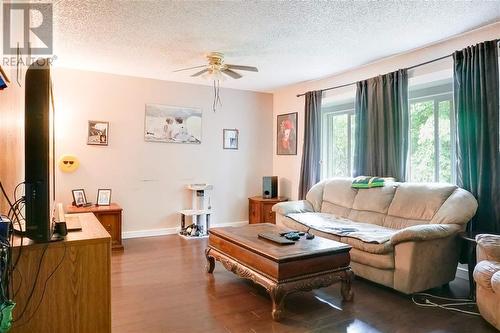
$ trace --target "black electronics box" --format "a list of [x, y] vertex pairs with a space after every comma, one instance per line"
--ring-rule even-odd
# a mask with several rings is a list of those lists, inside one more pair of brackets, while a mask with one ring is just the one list
[[278, 177], [276, 176], [265, 176], [263, 178], [262, 195], [264, 199], [274, 198], [278, 196]]

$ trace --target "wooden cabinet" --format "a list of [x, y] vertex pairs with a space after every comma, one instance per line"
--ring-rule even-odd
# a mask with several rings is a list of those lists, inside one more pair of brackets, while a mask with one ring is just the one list
[[274, 225], [276, 219], [275, 214], [272, 210], [272, 208], [275, 204], [281, 202], [289, 200], [284, 197], [280, 197], [268, 199], [263, 199], [265, 198], [259, 196], [249, 198], [249, 224], [262, 223], [273, 223]]
[[80, 213], [92, 212], [94, 214], [110, 235], [112, 240], [112, 250], [123, 250], [122, 239], [122, 209], [117, 203], [113, 203], [108, 206], [95, 206], [95, 205], [87, 207], [76, 207], [71, 205], [67, 206], [66, 211], [67, 214]]
[[37, 243], [15, 236], [12, 243], [13, 258], [20, 258], [11, 282], [11, 288], [18, 291], [13, 299], [16, 303], [14, 310], [14, 321], [11, 333], [19, 333], [48, 332], [52, 333], [87, 332], [106, 333], [111, 332], [111, 263], [110, 236], [92, 213], [72, 215], [81, 223], [82, 231], [70, 231], [64, 240], [47, 243]]

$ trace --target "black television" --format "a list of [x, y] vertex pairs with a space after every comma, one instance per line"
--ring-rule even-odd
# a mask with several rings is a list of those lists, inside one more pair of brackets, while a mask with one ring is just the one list
[[55, 172], [54, 151], [55, 147], [54, 130], [54, 115], [52, 107], [50, 65], [47, 59], [37, 59], [27, 70], [25, 78], [25, 226], [24, 235], [36, 242], [48, 242], [52, 239], [55, 195]]

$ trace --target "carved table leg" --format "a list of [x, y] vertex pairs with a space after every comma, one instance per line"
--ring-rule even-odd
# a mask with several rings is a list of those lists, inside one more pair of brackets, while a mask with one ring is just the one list
[[207, 248], [205, 251], [206, 261], [207, 259], [206, 268], [207, 273], [213, 273], [215, 266], [215, 258], [211, 256], [210, 255], [210, 248]]
[[271, 287], [271, 289], [269, 289], [269, 293], [272, 301], [272, 316], [273, 320], [278, 321], [282, 318], [282, 315], [284, 311], [284, 299], [286, 295], [283, 291], [279, 286], [275, 286], [277, 287]]
[[354, 278], [354, 274], [351, 269], [345, 270], [347, 271], [342, 272], [341, 279], [341, 293], [344, 301], [350, 301], [352, 300], [354, 295], [352, 290], [351, 288], [352, 282]]

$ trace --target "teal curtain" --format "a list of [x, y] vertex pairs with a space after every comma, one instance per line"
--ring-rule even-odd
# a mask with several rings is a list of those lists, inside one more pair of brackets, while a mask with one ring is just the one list
[[304, 137], [302, 157], [299, 186], [299, 199], [305, 199], [307, 193], [311, 187], [320, 181], [321, 171], [320, 163], [321, 155], [321, 113], [322, 91], [312, 91], [305, 94], [304, 123]]
[[453, 53], [454, 65], [454, 92], [457, 133], [457, 185], [473, 193], [478, 201], [479, 206], [475, 216], [469, 225], [471, 231], [500, 233], [500, 168], [499, 123], [499, 79], [498, 56], [498, 41], [487, 41]]
[[406, 168], [408, 152], [409, 121], [408, 114], [408, 80], [406, 68], [397, 71], [366, 80], [357, 83], [355, 110], [356, 117], [355, 124], [354, 176], [364, 175], [368, 176], [393, 177], [400, 181], [406, 180]]

